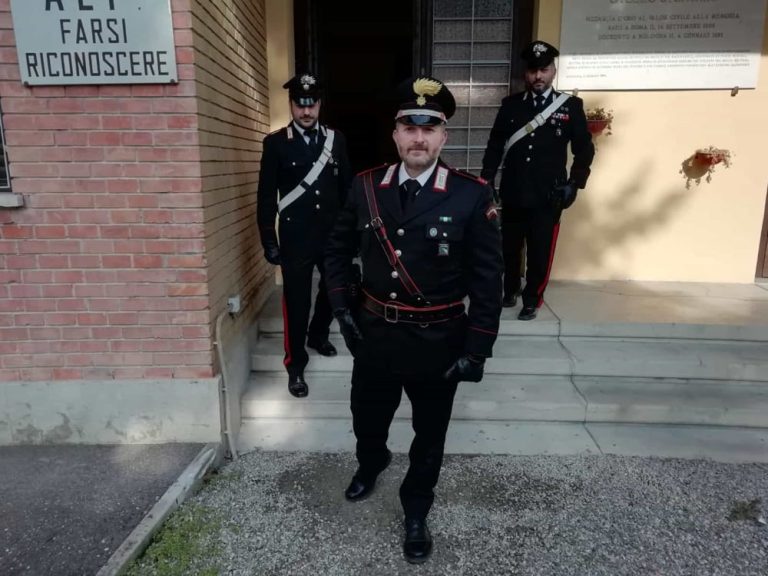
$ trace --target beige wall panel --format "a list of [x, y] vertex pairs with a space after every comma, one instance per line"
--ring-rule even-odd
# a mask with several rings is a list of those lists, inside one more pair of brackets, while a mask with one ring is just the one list
[[[596, 138], [598, 150], [588, 186], [572, 209], [564, 215], [552, 277], [567, 279], [621, 279], [720, 282], [753, 282], [768, 183], [768, 169], [764, 141], [768, 126], [768, 28], [766, 24], [758, 89], [741, 91], [735, 98], [725, 91], [580, 92], [587, 107], [601, 106], [614, 110], [613, 135]], [[731, 150], [734, 162], [730, 170], [718, 165], [711, 181], [685, 188], [685, 179], [679, 172], [681, 165], [697, 148], [711, 145]], [[559, 45], [561, 0], [539, 0], [538, 38]]]
[[293, 0], [266, 0], [267, 26], [267, 53], [269, 72], [269, 89], [271, 108], [270, 131], [274, 131], [287, 124], [290, 119], [290, 110], [286, 91], [281, 86], [294, 75], [294, 68], [295, 54], [294, 50]]

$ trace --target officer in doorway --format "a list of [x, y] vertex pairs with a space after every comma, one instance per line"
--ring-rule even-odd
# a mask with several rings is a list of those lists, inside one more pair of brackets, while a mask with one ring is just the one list
[[[296, 75], [284, 85], [289, 92], [292, 123], [264, 138], [258, 194], [257, 218], [264, 255], [269, 263], [281, 266], [283, 279], [284, 363], [288, 372], [288, 390], [295, 397], [308, 396], [308, 385], [304, 378], [304, 370], [308, 360], [305, 344], [324, 356], [334, 356], [338, 352], [328, 338], [332, 317], [324, 281], [323, 254], [327, 238], [337, 214], [344, 202], [351, 177], [345, 139], [342, 134], [318, 122], [321, 105], [321, 87], [316, 77], [308, 73]], [[313, 270], [319, 269], [320, 281], [312, 319], [309, 323]]]
[[[432, 539], [426, 523], [442, 463], [445, 440], [458, 382], [479, 382], [497, 336], [501, 306], [502, 255], [497, 213], [490, 186], [470, 175], [451, 168], [438, 158], [447, 138], [446, 123], [456, 109], [454, 98], [447, 87], [434, 78], [411, 78], [400, 86], [393, 138], [402, 161], [363, 172], [356, 177], [327, 245], [325, 265], [330, 300], [346, 343], [354, 357], [351, 394], [354, 433], [357, 440], [356, 454], [359, 466], [344, 494], [352, 502], [364, 499], [373, 491], [378, 475], [390, 464], [391, 454], [387, 447], [388, 430], [404, 390], [412, 405], [412, 423], [415, 434], [409, 453], [410, 465], [399, 491], [405, 518], [404, 557], [409, 563], [424, 563], [432, 551]], [[350, 298], [351, 262], [359, 252], [363, 271], [359, 302]]]
[[[522, 293], [523, 306], [518, 316], [519, 320], [531, 320], [536, 317], [548, 282], [558, 236], [562, 211], [572, 205], [576, 198], [577, 190], [585, 187], [594, 155], [594, 147], [587, 126], [582, 99], [554, 91], [552, 86], [556, 73], [555, 58], [560, 54], [555, 47], [545, 42], [537, 41], [527, 46], [521, 54], [527, 68], [525, 75], [526, 90], [503, 99], [488, 141], [483, 160], [481, 177], [493, 183], [499, 165], [503, 166], [500, 187], [502, 207], [502, 230], [505, 265], [503, 306], [513, 307]], [[523, 243], [526, 247], [526, 283], [521, 292], [521, 259]], [[567, 148], [570, 143], [574, 159], [567, 174]]]

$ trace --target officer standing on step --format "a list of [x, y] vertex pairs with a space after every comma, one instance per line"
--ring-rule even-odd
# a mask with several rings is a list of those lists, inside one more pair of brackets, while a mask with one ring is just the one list
[[[409, 453], [410, 465], [399, 491], [405, 517], [404, 556], [412, 564], [427, 560], [433, 543], [425, 521], [434, 499], [455, 392], [460, 381], [479, 382], [497, 335], [501, 310], [501, 243], [491, 188], [471, 175], [454, 170], [438, 159], [447, 137], [446, 122], [455, 111], [455, 101], [449, 89], [433, 78], [408, 79], [399, 89], [399, 104], [393, 137], [402, 162], [365, 171], [354, 179], [346, 205], [341, 212], [327, 245], [325, 265], [329, 297], [347, 345], [354, 357], [351, 397], [358, 469], [344, 495], [350, 501], [362, 500], [372, 492], [378, 475], [390, 464], [391, 454], [387, 447], [388, 430], [404, 390], [411, 402], [414, 437]], [[363, 272], [360, 303], [351, 301], [349, 287], [352, 282], [351, 263], [359, 251]], [[469, 309], [465, 310], [464, 298], [469, 297]]]
[[[520, 269], [523, 242], [526, 246], [526, 284], [522, 291], [523, 307], [517, 318], [524, 321], [535, 318], [548, 282], [559, 231], [561, 213], [575, 201], [578, 189], [585, 187], [594, 155], [594, 150], [581, 99], [556, 92], [552, 86], [556, 74], [555, 57], [560, 54], [555, 47], [545, 42], [537, 41], [527, 46], [521, 55], [527, 66], [525, 76], [526, 90], [503, 99], [487, 144], [481, 176], [492, 183], [499, 166], [503, 162], [500, 190], [502, 206], [502, 229], [505, 266], [503, 305], [507, 307], [514, 306], [521, 291]], [[567, 148], [569, 144], [574, 155], [569, 177], [567, 170]]]
[[[343, 204], [351, 177], [345, 139], [341, 133], [318, 123], [321, 104], [321, 86], [313, 74], [305, 73], [294, 77], [282, 86], [289, 90], [292, 123], [264, 138], [258, 194], [258, 222], [265, 258], [269, 263], [281, 266], [283, 279], [284, 361], [289, 376], [288, 389], [296, 397], [307, 397], [308, 386], [304, 378], [304, 368], [309, 361], [304, 342], [323, 356], [334, 356], [338, 352], [328, 339], [332, 315], [324, 285], [323, 250], [338, 211]], [[314, 315], [308, 326], [311, 303], [312, 277], [315, 266], [320, 272], [319, 292], [315, 300]], [[276, 218], [280, 222], [276, 231]]]

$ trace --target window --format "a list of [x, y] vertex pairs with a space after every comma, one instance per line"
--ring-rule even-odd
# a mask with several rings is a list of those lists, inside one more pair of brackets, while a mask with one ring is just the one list
[[479, 174], [488, 137], [502, 99], [509, 94], [512, 71], [513, 31], [513, 3], [509, 0], [433, 0], [432, 74], [443, 81], [452, 90], [457, 102], [457, 112], [449, 123], [449, 140], [441, 155], [448, 164]]
[[5, 142], [4, 127], [2, 121], [2, 111], [0, 108], [0, 152], [2, 156], [2, 160], [0, 163], [0, 194], [11, 192], [11, 186], [10, 175], [8, 167], [8, 161]]

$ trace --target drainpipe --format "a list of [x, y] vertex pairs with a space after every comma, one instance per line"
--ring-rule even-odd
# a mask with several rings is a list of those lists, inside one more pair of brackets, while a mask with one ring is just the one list
[[231, 412], [228, 405], [229, 390], [227, 385], [229, 380], [221, 336], [221, 325], [224, 317], [228, 315], [232, 316], [229, 310], [224, 310], [217, 317], [215, 324], [214, 344], [217, 350], [217, 354], [221, 372], [221, 384], [220, 389], [221, 407], [221, 411], [224, 429], [223, 431], [228, 449], [234, 461], [238, 460], [238, 456], [232, 432]]

